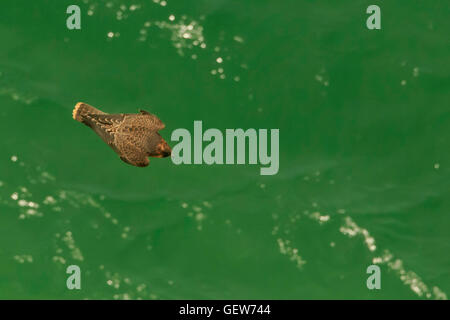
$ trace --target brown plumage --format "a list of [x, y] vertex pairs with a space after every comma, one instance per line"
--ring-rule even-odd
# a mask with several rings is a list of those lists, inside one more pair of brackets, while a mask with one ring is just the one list
[[163, 129], [165, 125], [158, 117], [143, 110], [139, 110], [140, 114], [107, 114], [87, 104], [81, 102], [77, 103], [73, 111], [73, 118], [94, 130], [96, 134], [116, 152], [123, 161], [129, 164], [140, 167], [148, 166], [149, 162], [148, 157], [166, 157], [171, 155], [171, 149], [164, 139], [159, 135], [158, 131]]

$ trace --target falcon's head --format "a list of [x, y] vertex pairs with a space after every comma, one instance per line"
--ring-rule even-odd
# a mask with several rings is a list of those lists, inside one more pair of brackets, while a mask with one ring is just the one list
[[160, 133], [155, 133], [155, 138], [151, 140], [150, 144], [150, 148], [151, 152], [150, 151], [149, 156], [158, 158], [162, 158], [167, 157], [171, 155], [171, 149], [169, 145], [167, 143], [159, 134]]

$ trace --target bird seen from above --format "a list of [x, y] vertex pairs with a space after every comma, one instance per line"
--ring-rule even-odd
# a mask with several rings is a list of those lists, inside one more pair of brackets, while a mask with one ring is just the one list
[[85, 103], [78, 102], [73, 111], [73, 118], [93, 129], [96, 134], [116, 152], [123, 161], [131, 165], [139, 167], [145, 167], [149, 165], [149, 161], [148, 157], [156, 157], [161, 158], [171, 156], [171, 149], [167, 143], [160, 135], [158, 131], [164, 129], [165, 125], [158, 117], [146, 111], [142, 110], [137, 114], [107, 114]]

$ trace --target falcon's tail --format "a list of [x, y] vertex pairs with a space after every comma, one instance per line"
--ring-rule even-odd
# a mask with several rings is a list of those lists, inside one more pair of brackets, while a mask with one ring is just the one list
[[87, 104], [81, 102], [77, 103], [73, 111], [73, 119], [83, 123], [85, 123], [84, 118], [86, 115], [91, 114], [105, 114], [105, 113]]

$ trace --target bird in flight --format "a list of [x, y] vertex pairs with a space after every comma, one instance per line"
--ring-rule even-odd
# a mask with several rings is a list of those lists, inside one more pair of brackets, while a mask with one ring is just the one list
[[107, 114], [85, 103], [78, 102], [73, 111], [73, 118], [93, 129], [96, 134], [116, 152], [123, 161], [134, 166], [141, 167], [145, 167], [149, 165], [149, 161], [148, 156], [161, 158], [171, 156], [171, 149], [167, 143], [157, 131], [164, 129], [165, 125], [158, 117], [146, 111], [142, 110], [137, 114]]

